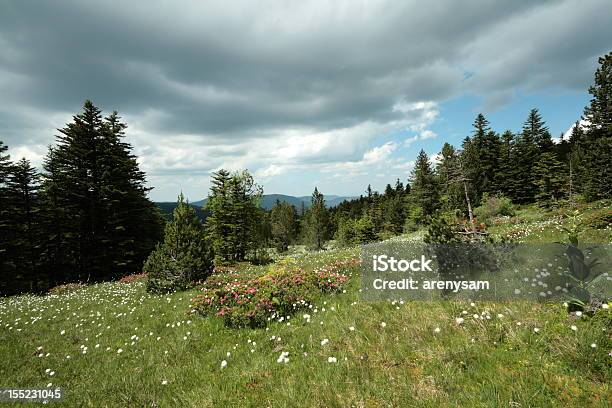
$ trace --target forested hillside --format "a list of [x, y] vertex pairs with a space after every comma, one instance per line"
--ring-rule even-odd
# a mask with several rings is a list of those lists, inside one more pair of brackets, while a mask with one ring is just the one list
[[[186, 285], [185, 276], [205, 276], [210, 271], [192, 270], [202, 264], [219, 266], [247, 261], [262, 265], [295, 244], [311, 250], [322, 250], [332, 245], [349, 246], [383, 239], [422, 228], [446, 228], [469, 237], [486, 236], [491, 218], [498, 215], [512, 216], [516, 205], [535, 204], [546, 211], [561, 207], [611, 198], [612, 193], [612, 53], [600, 58], [590, 91], [591, 100], [568, 139], [553, 138], [537, 108], [528, 112], [519, 132], [496, 131], [483, 114], [478, 114], [474, 121], [472, 135], [467, 135], [459, 147], [445, 143], [434, 164], [422, 149], [411, 173], [403, 175], [381, 192], [373, 191], [370, 185], [358, 199], [337, 203], [338, 197], [329, 200], [316, 187], [307, 206], [301, 197], [298, 208], [282, 196], [264, 196], [262, 188], [248, 171], [231, 172], [222, 169], [212, 174], [211, 188], [201, 210], [182, 201], [172, 209], [182, 217], [166, 224], [166, 237], [162, 233], [165, 221], [156, 205], [148, 199], [145, 174], [140, 170], [130, 144], [125, 141], [127, 126], [115, 111], [105, 117], [91, 101], [86, 101], [83, 108], [57, 135], [55, 144], [49, 148], [42, 171], [35, 170], [26, 159], [12, 162], [7, 147], [0, 141], [0, 266], [2, 293], [43, 292], [60, 283], [111, 280], [142, 271], [146, 260], [157, 290], [170, 291]], [[608, 209], [601, 214], [602, 223], [610, 222]], [[207, 248], [194, 255], [192, 249], [201, 246]], [[169, 242], [168, 231], [173, 231], [174, 241]]]

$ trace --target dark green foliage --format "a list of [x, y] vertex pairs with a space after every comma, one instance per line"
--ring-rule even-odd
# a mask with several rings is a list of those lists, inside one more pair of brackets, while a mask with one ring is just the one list
[[58, 132], [57, 145], [51, 148], [45, 160], [41, 195], [43, 210], [41, 214], [46, 236], [42, 257], [46, 266], [53, 274], [52, 279], [57, 282], [72, 281], [97, 281], [117, 278], [127, 274], [140, 271], [145, 260], [161, 236], [162, 230], [161, 216], [155, 205], [148, 199], [144, 173], [140, 171], [135, 157], [131, 152], [131, 146], [123, 140], [126, 126], [115, 112], [102, 119], [101, 110], [86, 100], [82, 113], [73, 117], [73, 121]]
[[304, 219], [304, 223], [303, 230], [305, 242], [307, 246], [313, 249], [318, 250], [322, 249], [329, 235], [329, 214], [325, 204], [324, 196], [315, 188], [312, 197], [311, 206], [306, 212]]
[[588, 90], [592, 97], [589, 105], [585, 108], [584, 117], [588, 123], [585, 127], [584, 131], [577, 129], [571, 140], [572, 148], [572, 163], [577, 175], [579, 189], [588, 201], [612, 197], [612, 52], [607, 55], [599, 59], [600, 65], [595, 74], [594, 83]]
[[356, 220], [348, 218], [341, 220], [336, 233], [335, 238], [341, 246], [349, 246], [368, 243], [376, 240], [377, 236], [375, 232], [375, 226], [370, 216], [365, 215]]
[[[9, 264], [8, 256], [11, 228], [9, 220], [9, 216], [11, 212], [9, 203], [8, 186], [11, 166], [10, 155], [6, 154], [8, 147], [4, 145], [0, 140], [0, 278], [4, 287], [10, 279], [13, 269]], [[7, 292], [3, 286], [2, 293]]]
[[183, 290], [191, 286], [195, 281], [205, 279], [212, 271], [212, 255], [206, 240], [206, 234], [203, 226], [198, 218], [194, 209], [185, 202], [182, 193], [178, 199], [178, 204], [173, 213], [173, 220], [166, 224], [164, 240], [150, 255], [145, 264], [143, 269], [148, 275], [147, 290], [153, 293], [166, 293], [178, 290]]
[[271, 233], [275, 247], [278, 251], [283, 252], [287, 250], [289, 245], [294, 241], [297, 231], [297, 213], [295, 208], [293, 205], [283, 202], [277, 201], [276, 205], [272, 208], [270, 216], [271, 220]]
[[39, 260], [41, 240], [38, 193], [39, 187], [39, 175], [26, 159], [22, 159], [13, 166], [8, 184], [8, 193], [10, 213], [8, 216], [11, 241], [8, 246], [9, 250], [7, 256], [14, 270], [12, 278], [9, 282], [13, 292], [37, 292], [45, 289], [48, 283], [46, 277], [41, 273]]
[[440, 188], [436, 176], [433, 171], [427, 155], [422, 149], [417, 158], [416, 163], [411, 175], [411, 187], [410, 200], [421, 209], [422, 217], [426, 218], [434, 214], [440, 205]]
[[558, 200], [564, 196], [568, 185], [567, 175], [567, 171], [565, 167], [557, 158], [555, 153], [547, 152], [541, 155], [539, 160], [534, 166], [533, 171], [537, 188], [536, 200], [546, 205]]
[[259, 203], [262, 193], [261, 187], [257, 185], [247, 170], [230, 175], [228, 171], [222, 169], [213, 174], [212, 184], [206, 208], [211, 214], [206, 221], [207, 230], [215, 255], [215, 263], [222, 264], [244, 261], [249, 254], [254, 254], [259, 247], [261, 231], [258, 226], [261, 222], [262, 213], [259, 208]]
[[513, 216], [515, 212], [515, 208], [510, 199], [502, 195], [492, 196], [485, 194], [481, 201], [481, 205], [474, 209], [474, 214], [478, 221], [488, 223], [493, 217], [502, 216]]

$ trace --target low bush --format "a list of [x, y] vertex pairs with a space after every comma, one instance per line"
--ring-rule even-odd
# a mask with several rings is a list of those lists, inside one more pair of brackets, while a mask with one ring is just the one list
[[612, 224], [612, 208], [602, 208], [594, 211], [588, 214], [583, 217], [582, 222], [585, 226], [596, 229], [604, 229], [609, 228]]
[[482, 199], [482, 204], [474, 210], [474, 215], [479, 219], [485, 222], [490, 222], [492, 218], [502, 216], [513, 216], [515, 213], [515, 207], [509, 198], [502, 196], [489, 196], [485, 194]]
[[68, 284], [64, 284], [56, 286], [50, 289], [48, 293], [52, 295], [58, 295], [67, 293], [82, 289], [86, 287], [87, 285], [83, 283], [66, 283]]
[[117, 282], [126, 284], [147, 279], [148, 275], [145, 273], [142, 273], [138, 274], [131, 274], [123, 277]]
[[294, 267], [278, 267], [263, 275], [258, 276], [242, 275], [229, 270], [218, 271], [206, 281], [201, 293], [192, 300], [192, 310], [206, 316], [215, 315], [223, 318], [226, 325], [232, 327], [261, 327], [275, 317], [289, 315], [313, 302], [319, 294], [340, 292], [346, 285], [353, 269], [358, 263], [357, 259], [348, 261], [339, 261], [327, 266], [309, 271]]

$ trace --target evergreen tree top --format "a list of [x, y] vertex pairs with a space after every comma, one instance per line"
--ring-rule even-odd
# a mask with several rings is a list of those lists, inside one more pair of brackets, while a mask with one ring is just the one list
[[612, 133], [612, 51], [604, 56], [599, 58], [599, 66], [595, 73], [593, 86], [589, 87], [589, 92], [592, 96], [590, 103], [585, 109], [584, 116], [590, 123], [588, 126], [589, 129], [603, 129], [608, 135]]

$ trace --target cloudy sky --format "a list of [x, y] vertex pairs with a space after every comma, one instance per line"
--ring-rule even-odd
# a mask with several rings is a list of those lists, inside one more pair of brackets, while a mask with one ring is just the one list
[[496, 131], [518, 130], [531, 107], [539, 107], [554, 136], [566, 130], [580, 115], [589, 98], [586, 92], [599, 56], [611, 50], [612, 22], [609, 0], [523, 1], [288, 1], [52, 1], [0, 0], [0, 139], [9, 145], [12, 158], [27, 157], [39, 166], [56, 133], [89, 98], [106, 111], [118, 110], [129, 125], [128, 136], [154, 189], [150, 196], [156, 200], [173, 200], [181, 189], [193, 200], [206, 196], [210, 172], [222, 167], [233, 169], [248, 168], [269, 193], [308, 195], [316, 185], [326, 194], [359, 195], [370, 182], [377, 190], [398, 177], [405, 181], [420, 148], [433, 156], [445, 141], [457, 144], [471, 132], [471, 124], [477, 112], [484, 112]]

